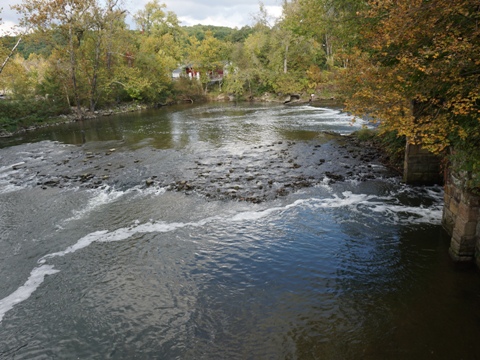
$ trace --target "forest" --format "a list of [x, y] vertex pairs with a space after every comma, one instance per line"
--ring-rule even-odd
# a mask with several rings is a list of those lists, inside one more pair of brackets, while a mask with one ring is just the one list
[[[239, 100], [259, 99], [266, 94], [279, 97], [288, 94], [315, 95], [319, 98], [335, 98], [344, 103], [346, 110], [357, 116], [368, 116], [379, 124], [380, 130], [422, 145], [469, 174], [468, 186], [472, 189], [480, 188], [480, 5], [479, 0], [284, 0], [282, 17], [272, 23], [261, 2], [253, 25], [238, 29], [199, 25], [191, 27], [181, 26], [176, 15], [158, 0], [153, 0], [134, 15], [136, 29], [130, 29], [126, 22], [126, 11], [119, 0], [24, 0], [14, 8], [22, 15], [21, 25], [25, 33], [0, 38], [0, 131], [5, 133], [43, 121], [48, 117], [75, 112], [80, 118], [86, 113], [130, 102], [157, 106], [179, 101], [203, 101], [223, 95]], [[196, 76], [171, 77], [177, 68], [194, 69]], [[213, 73], [223, 73], [222, 81], [211, 81]]]

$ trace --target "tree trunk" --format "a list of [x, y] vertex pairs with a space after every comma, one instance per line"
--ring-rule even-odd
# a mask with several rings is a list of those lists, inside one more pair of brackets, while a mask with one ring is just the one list
[[70, 106], [70, 99], [68, 93], [68, 89], [66, 85], [65, 86], [65, 82], [63, 86], [64, 88], [65, 94], [67, 102], [67, 105]]
[[72, 25], [70, 22], [69, 27], [69, 31], [70, 61], [71, 73], [73, 90], [77, 109], [78, 115], [82, 120], [83, 118], [83, 113], [81, 107], [78, 91], [76, 75], [76, 57], [75, 59], [73, 36]]
[[12, 49], [10, 53], [7, 57], [3, 63], [0, 68], [0, 74], [1, 74], [4, 68], [10, 59], [13, 55], [15, 51], [22, 39], [22, 36], [20, 36], [17, 42], [13, 48]]
[[[92, 81], [91, 85], [90, 98], [90, 110], [91, 112], [95, 111], [96, 104], [97, 90], [98, 70], [100, 63], [100, 54], [101, 40], [100, 37], [96, 43], [95, 50], [95, 55], [93, 67]], [[101, 36], [100, 33], [101, 30], [99, 30], [98, 36]]]
[[325, 34], [324, 39], [324, 44], [327, 62], [327, 64], [329, 68], [333, 68], [334, 62], [333, 46], [330, 35], [329, 34]]

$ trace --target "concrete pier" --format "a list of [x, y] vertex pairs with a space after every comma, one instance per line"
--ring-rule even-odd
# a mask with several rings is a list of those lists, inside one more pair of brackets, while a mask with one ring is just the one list
[[441, 173], [440, 160], [437, 156], [422, 148], [422, 145], [415, 145], [407, 141], [405, 152], [404, 167], [403, 179], [405, 183], [413, 185], [426, 185], [441, 184], [443, 181], [443, 177]]
[[446, 180], [444, 196], [444, 207], [442, 220], [442, 224], [447, 231], [451, 236], [451, 240], [449, 252], [454, 261], [475, 261], [480, 268], [480, 196], [472, 193], [465, 189], [464, 184], [467, 174], [449, 174]]
[[480, 268], [480, 195], [475, 194], [468, 190], [466, 182], [469, 178], [469, 174], [465, 172], [459, 172], [455, 173], [450, 170], [448, 174], [443, 180], [439, 158], [424, 149], [419, 145], [412, 144], [407, 141], [405, 153], [403, 180], [408, 184], [417, 185], [424, 185], [439, 184], [445, 181], [444, 188], [444, 204], [442, 220], [442, 224], [451, 237], [449, 252], [453, 260], [457, 262], [468, 262], [475, 261]]

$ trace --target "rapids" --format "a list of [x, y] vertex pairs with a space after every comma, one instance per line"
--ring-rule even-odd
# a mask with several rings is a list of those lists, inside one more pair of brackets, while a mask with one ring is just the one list
[[338, 359], [471, 358], [480, 357], [480, 291], [477, 270], [454, 267], [448, 256], [448, 239], [440, 225], [444, 193], [441, 187], [412, 187], [402, 184], [398, 175], [382, 165], [377, 154], [345, 136], [367, 124], [331, 107], [238, 104], [211, 104], [199, 106], [180, 106], [42, 129], [0, 141], [0, 359]]

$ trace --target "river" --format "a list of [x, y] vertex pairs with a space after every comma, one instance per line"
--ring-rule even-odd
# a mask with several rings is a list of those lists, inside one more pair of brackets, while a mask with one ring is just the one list
[[333, 107], [295, 106], [229, 103], [177, 106], [56, 126], [0, 140], [0, 359], [469, 359], [480, 358], [480, 281], [476, 268], [454, 266], [448, 255], [449, 238], [440, 227], [444, 192], [441, 187], [412, 187], [402, 184], [398, 175], [383, 166], [375, 153], [344, 136], [366, 125]]

